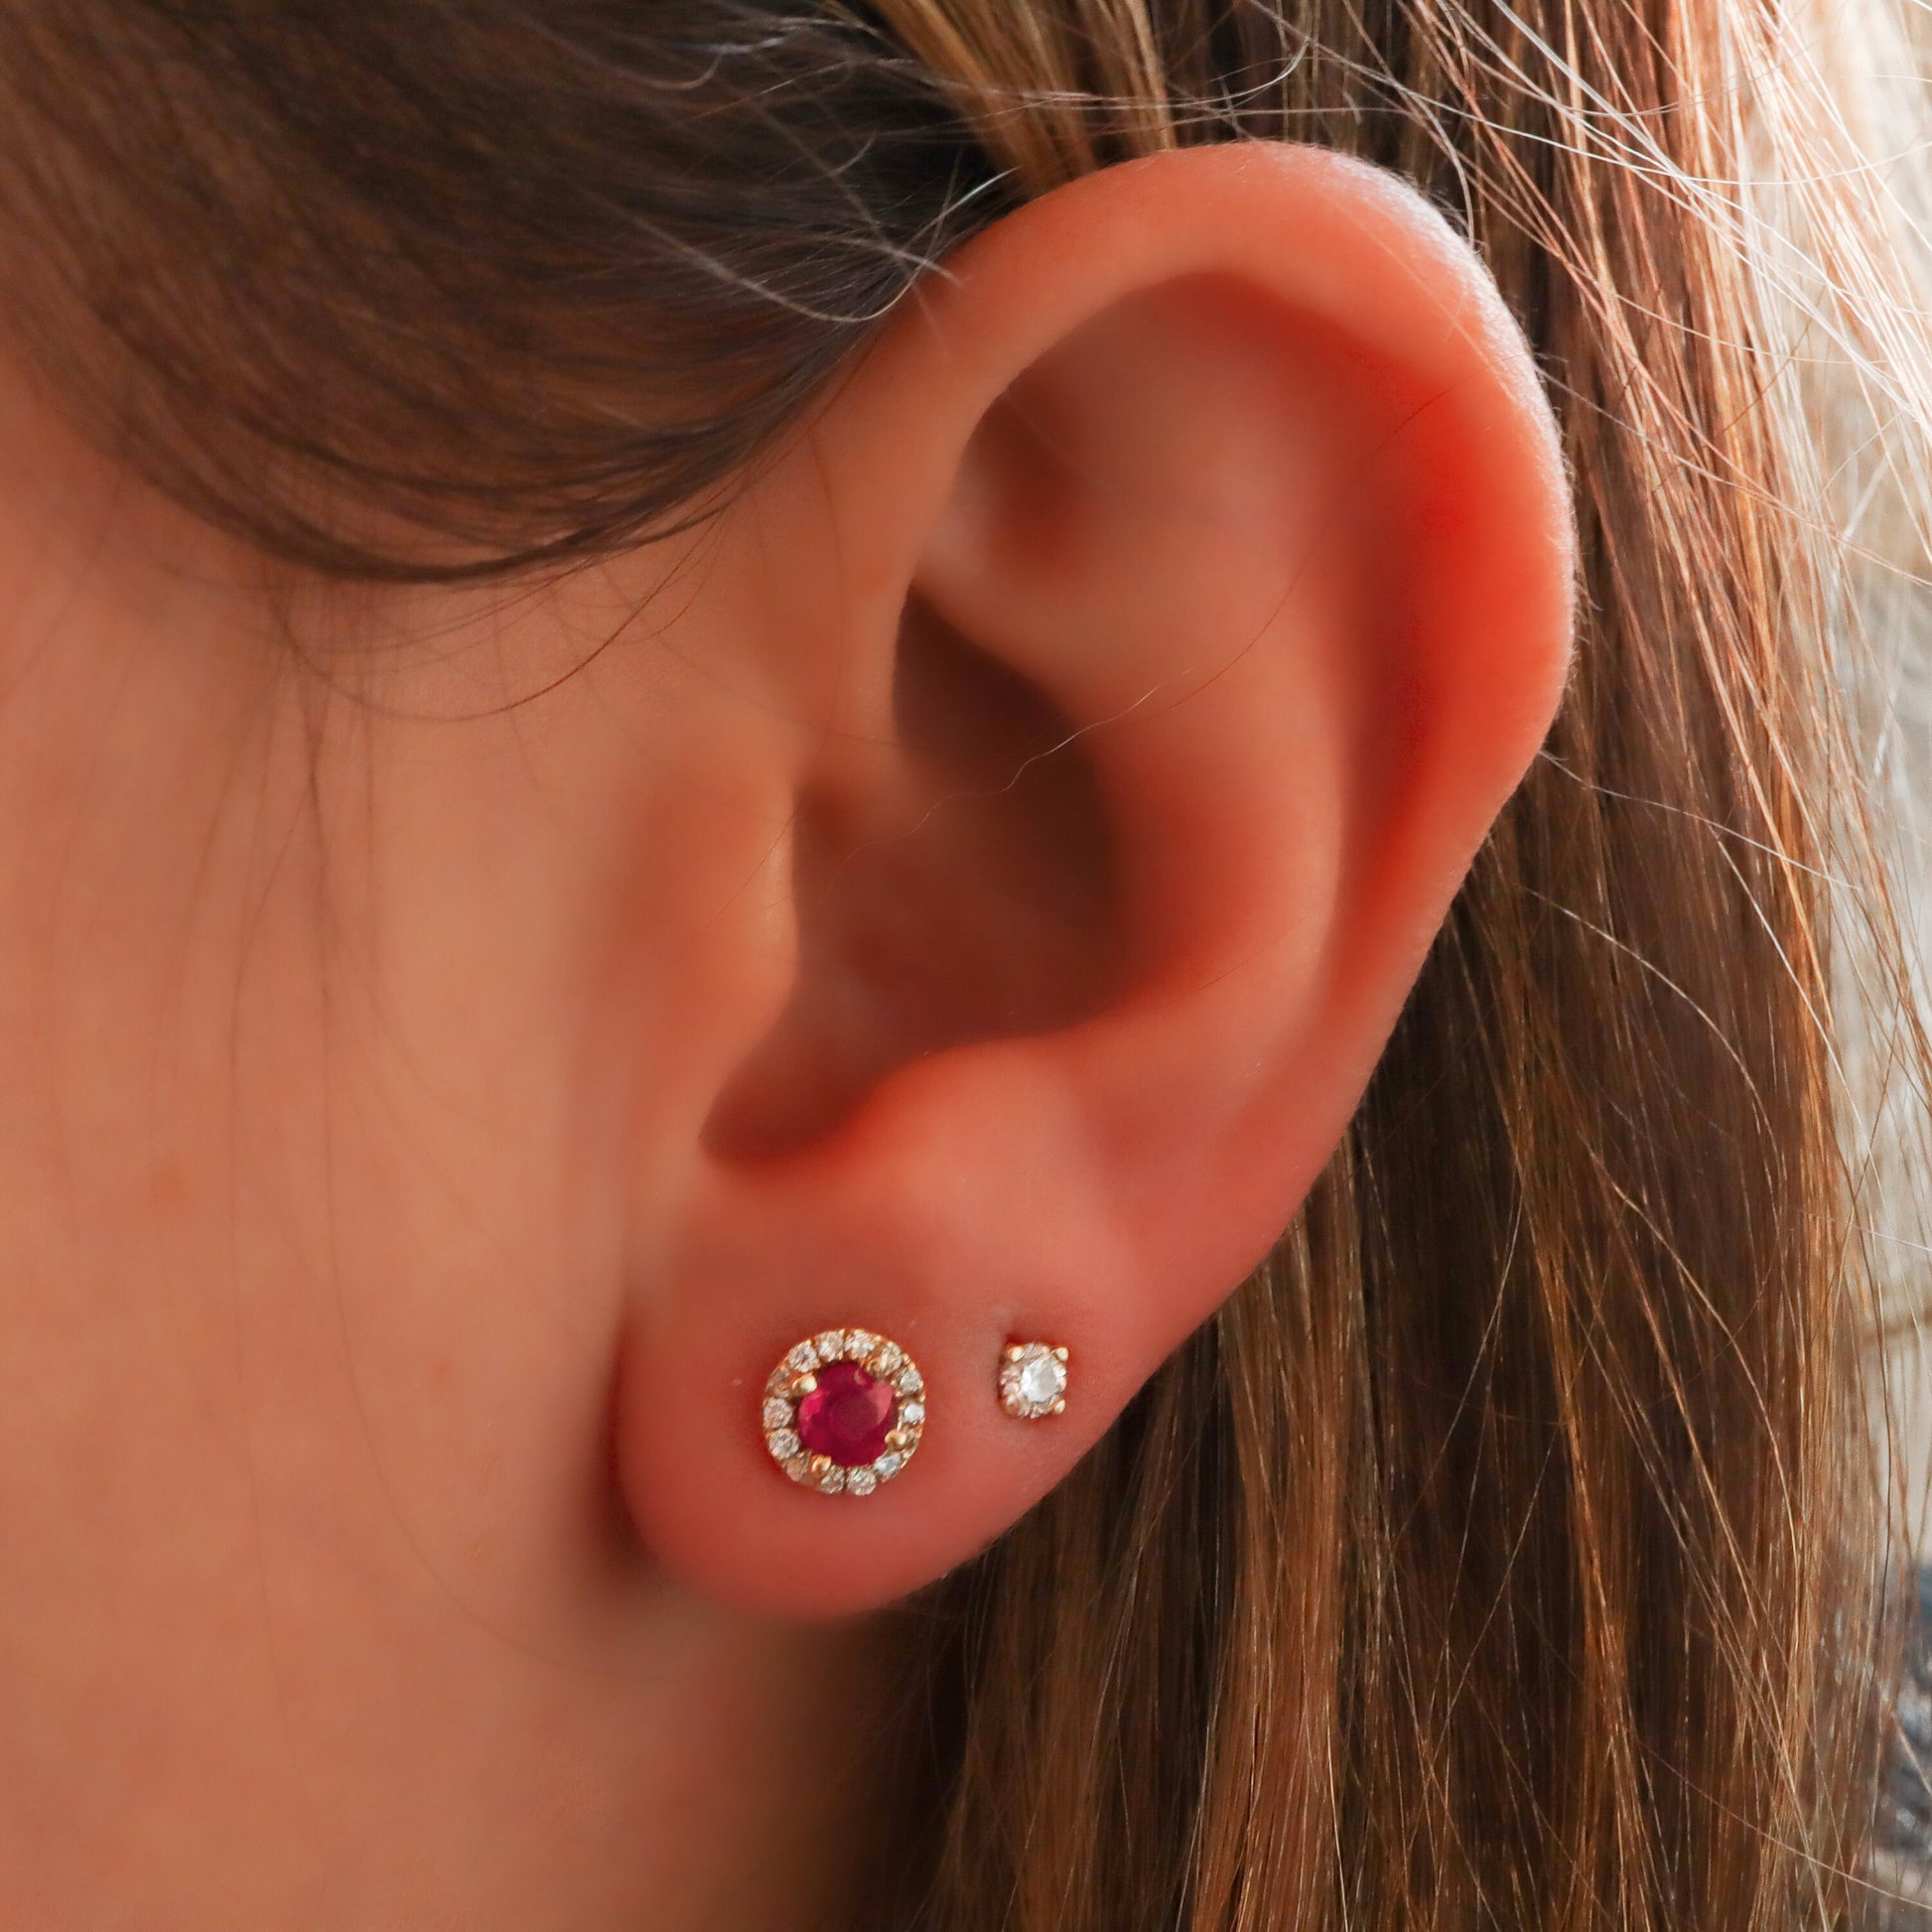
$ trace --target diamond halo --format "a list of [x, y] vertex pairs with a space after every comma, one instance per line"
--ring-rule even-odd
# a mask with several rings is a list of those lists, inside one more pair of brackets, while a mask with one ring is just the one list
[[854, 1327], [823, 1330], [789, 1348], [768, 1377], [759, 1396], [760, 1423], [768, 1452], [790, 1480], [821, 1493], [867, 1497], [900, 1473], [915, 1451], [924, 1431], [927, 1396], [921, 1371], [901, 1347], [874, 1331]]

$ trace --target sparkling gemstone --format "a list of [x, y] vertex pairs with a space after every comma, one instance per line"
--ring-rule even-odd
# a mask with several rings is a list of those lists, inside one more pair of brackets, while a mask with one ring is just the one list
[[906, 1427], [915, 1427], [923, 1424], [925, 1416], [925, 1410], [922, 1402], [914, 1400], [903, 1404], [899, 1412], [899, 1422]]
[[862, 1329], [847, 1330], [845, 1354], [852, 1359], [866, 1361], [880, 1346], [879, 1338], [870, 1332]]
[[868, 1466], [851, 1469], [846, 1476], [846, 1493], [863, 1496], [871, 1494], [877, 1487], [878, 1479], [872, 1467]]
[[913, 1395], [922, 1391], [923, 1387], [922, 1377], [916, 1367], [908, 1365], [897, 1378], [897, 1387], [901, 1394]]
[[788, 1401], [772, 1398], [765, 1401], [762, 1407], [762, 1425], [767, 1430], [778, 1430], [788, 1428], [792, 1420], [792, 1406]]
[[844, 1469], [875, 1461], [893, 1425], [895, 1404], [891, 1386], [874, 1378], [861, 1364], [838, 1361], [819, 1371], [816, 1389], [798, 1403], [796, 1431], [805, 1448], [813, 1453], [827, 1456]]
[[820, 1363], [838, 1360], [844, 1351], [846, 1337], [844, 1330], [834, 1329], [822, 1332], [813, 1338], [812, 1347]]
[[773, 1457], [782, 1463], [788, 1463], [801, 1454], [802, 1447], [798, 1438], [791, 1430], [785, 1429], [772, 1434], [768, 1439], [768, 1449]]
[[1063, 1397], [1067, 1386], [1067, 1365], [1050, 1346], [1037, 1342], [1026, 1344], [1017, 1358], [1003, 1362], [1000, 1375], [1000, 1388], [1003, 1404], [1012, 1415], [1035, 1420], [1050, 1414]]
[[902, 1465], [903, 1459], [901, 1455], [896, 1452], [888, 1452], [878, 1457], [873, 1466], [877, 1476], [881, 1481], [889, 1479], [897, 1473]]
[[1023, 1400], [1035, 1405], [1057, 1398], [1061, 1391], [1063, 1379], [1058, 1366], [1050, 1357], [1035, 1359], [1024, 1364], [1017, 1379], [1019, 1392]]
[[818, 1360], [812, 1343], [808, 1341], [796, 1344], [784, 1358], [784, 1366], [795, 1373], [809, 1372], [815, 1368]]
[[883, 1376], [892, 1376], [902, 1366], [904, 1359], [902, 1352], [897, 1344], [888, 1341], [880, 1344], [876, 1352], [876, 1371]]

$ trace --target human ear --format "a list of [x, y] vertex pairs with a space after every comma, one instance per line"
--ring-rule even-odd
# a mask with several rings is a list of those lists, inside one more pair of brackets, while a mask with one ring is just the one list
[[[1167, 153], [1079, 179], [1002, 219], [921, 284], [847, 377], [727, 512], [760, 537], [733, 553], [771, 577], [772, 652], [795, 650], [813, 723], [790, 769], [781, 941], [747, 1000], [709, 1117], [636, 1271], [619, 1374], [617, 1461], [635, 1525], [654, 1557], [705, 1592], [761, 1609], [820, 1615], [886, 1604], [975, 1554], [1059, 1479], [1162, 1362], [1267, 1253], [1334, 1147], [1475, 850], [1540, 743], [1561, 693], [1572, 627], [1573, 541], [1557, 439], [1526, 348], [1479, 262], [1423, 202], [1389, 176], [1313, 149], [1248, 145]], [[864, 1499], [801, 1487], [768, 1456], [759, 1418], [767, 1372], [800, 1337], [851, 1324], [894, 1338], [924, 1370], [927, 1419], [916, 1458]], [[1067, 1345], [1073, 1371], [1064, 1415], [1016, 1423], [995, 1399], [1000, 1348], [1016, 1337]]]

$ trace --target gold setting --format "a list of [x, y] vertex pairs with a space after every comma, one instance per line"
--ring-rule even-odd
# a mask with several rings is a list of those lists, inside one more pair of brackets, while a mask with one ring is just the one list
[[1065, 1410], [1070, 1358], [1068, 1347], [1033, 1341], [1008, 1343], [1003, 1349], [999, 1375], [999, 1399], [1005, 1412], [1015, 1419], [1035, 1420], [1062, 1415]]
[[[825, 1330], [792, 1346], [768, 1376], [761, 1402], [761, 1423], [768, 1451], [789, 1478], [820, 1493], [868, 1496], [899, 1474], [919, 1447], [925, 1420], [925, 1385], [918, 1367], [898, 1345], [871, 1330], [855, 1328]], [[894, 1390], [894, 1423], [880, 1455], [872, 1462], [848, 1467], [805, 1449], [796, 1432], [797, 1404], [817, 1387], [815, 1370], [837, 1361], [852, 1361]]]

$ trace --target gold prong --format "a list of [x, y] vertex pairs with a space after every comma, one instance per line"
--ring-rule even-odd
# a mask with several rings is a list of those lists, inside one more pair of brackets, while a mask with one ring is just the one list
[[1068, 1362], [1070, 1358], [1068, 1346], [1061, 1345], [1054, 1348], [1053, 1353], [1062, 1364]]
[[1004, 1352], [1005, 1359], [1010, 1362], [1017, 1362], [1022, 1359], [1025, 1351], [1021, 1344], [1011, 1343], [1005, 1347]]
[[1049, 1413], [1056, 1416], [1064, 1413], [1066, 1406], [1065, 1399], [1061, 1397], [1055, 1399], [1051, 1405]]
[[786, 1386], [785, 1392], [790, 1399], [796, 1401], [814, 1392], [818, 1386], [815, 1373], [805, 1372], [794, 1376]]

